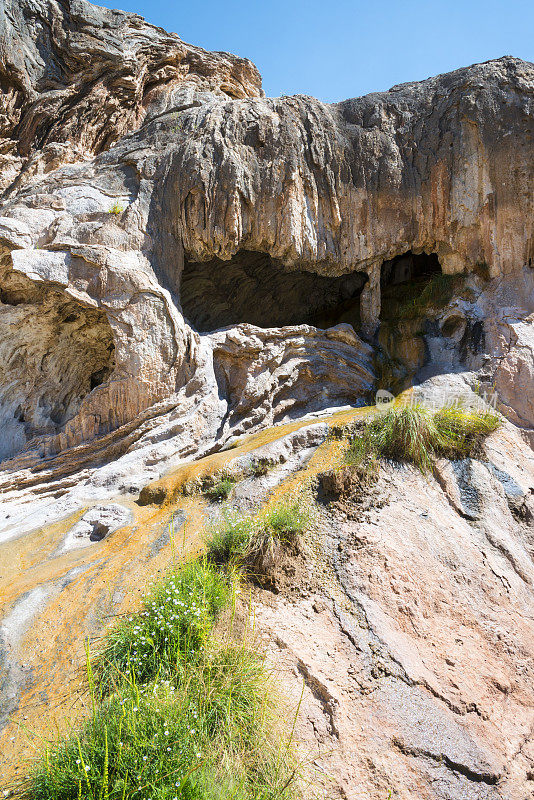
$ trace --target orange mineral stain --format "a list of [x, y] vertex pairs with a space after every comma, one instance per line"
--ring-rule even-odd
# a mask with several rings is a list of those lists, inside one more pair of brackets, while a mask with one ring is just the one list
[[[325, 420], [330, 425], [345, 425], [367, 413], [370, 409], [353, 409], [338, 412], [321, 421], [313, 418], [274, 427], [243, 439], [232, 448], [180, 466], [155, 483], [166, 487], [166, 502], [161, 506], [140, 506], [131, 498], [119, 497], [114, 499], [132, 510], [135, 522], [86, 547], [61, 553], [60, 547], [68, 531], [85, 512], [83, 508], [67, 518], [0, 545], [0, 620], [9, 622], [10, 635], [5, 647], [3, 670], [13, 683], [14, 702], [6, 725], [0, 733], [0, 787], [26, 772], [29, 758], [43, 752], [43, 745], [81, 720], [90, 711], [85, 679], [86, 642], [97, 648], [98, 640], [118, 616], [137, 610], [148, 586], [176, 562], [201, 552], [206, 521], [206, 502], [200, 495], [181, 496], [181, 487], [201, 476], [223, 470], [233, 460], [304, 426]], [[345, 444], [336, 440], [327, 440], [315, 453], [305, 469], [291, 475], [273, 490], [267, 505], [304, 490], [317, 473], [341, 463]]]

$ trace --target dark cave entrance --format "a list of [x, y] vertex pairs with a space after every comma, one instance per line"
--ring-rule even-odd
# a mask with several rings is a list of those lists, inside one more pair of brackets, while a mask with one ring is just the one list
[[436, 253], [427, 254], [423, 253], [417, 254], [409, 251], [383, 263], [381, 271], [381, 285], [383, 289], [395, 285], [411, 282], [419, 282], [426, 281], [433, 276], [442, 272], [440, 263]]
[[357, 331], [360, 326], [360, 295], [367, 280], [366, 273], [356, 272], [336, 277], [323, 276], [309, 271], [291, 271], [265, 253], [240, 250], [229, 262], [215, 258], [208, 262], [193, 262], [185, 259], [181, 285], [181, 302], [184, 315], [199, 332], [208, 332], [220, 328], [245, 322], [264, 328], [309, 324], [321, 328], [327, 328], [343, 322], [351, 324]]
[[417, 253], [408, 252], [384, 262], [381, 269], [381, 299], [380, 326], [378, 334], [378, 386], [396, 394], [412, 384], [421, 369], [436, 370], [435, 374], [453, 369], [460, 361], [457, 340], [463, 321], [456, 316], [449, 316], [445, 323], [440, 322], [440, 316], [453, 297], [461, 279], [458, 275], [443, 274], [437, 253]]
[[414, 253], [410, 251], [403, 254], [384, 262], [381, 269], [381, 319], [385, 320], [395, 316], [412, 304], [417, 304], [424, 300], [431, 284], [436, 283], [439, 275], [446, 279], [443, 275], [440, 263], [436, 253]]

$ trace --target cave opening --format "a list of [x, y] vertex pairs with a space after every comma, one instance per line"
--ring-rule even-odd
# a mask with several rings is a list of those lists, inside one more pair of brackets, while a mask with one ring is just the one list
[[280, 262], [261, 252], [239, 251], [229, 262], [216, 258], [206, 262], [195, 262], [185, 259], [181, 285], [181, 302], [184, 315], [199, 332], [206, 332], [241, 323], [248, 323], [264, 328], [309, 324], [319, 328], [328, 328], [343, 322], [351, 324], [357, 331], [360, 327], [360, 295], [368, 278], [365, 273], [357, 272], [331, 277], [304, 270], [289, 270]]
[[386, 261], [382, 264], [381, 275], [381, 285], [383, 289], [391, 286], [408, 283], [418, 283], [425, 282], [432, 278], [433, 276], [442, 272], [440, 263], [436, 253], [415, 253], [409, 251], [390, 260]]
[[386, 320], [402, 314], [403, 310], [414, 304], [420, 303], [429, 292], [428, 288], [435, 282], [437, 290], [439, 289], [437, 278], [443, 275], [440, 262], [436, 253], [415, 253], [409, 251], [383, 263], [381, 269], [381, 319]]

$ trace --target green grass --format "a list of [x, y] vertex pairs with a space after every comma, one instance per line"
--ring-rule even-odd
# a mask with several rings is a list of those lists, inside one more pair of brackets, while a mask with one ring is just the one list
[[208, 556], [217, 563], [235, 562], [243, 566], [261, 550], [268, 548], [275, 539], [287, 544], [303, 533], [308, 526], [311, 516], [301, 501], [282, 502], [269, 509], [266, 513], [257, 517], [226, 514], [220, 522], [210, 530], [207, 540]]
[[246, 642], [214, 636], [213, 628], [221, 609], [235, 605], [235, 580], [201, 559], [177, 568], [147, 596], [143, 611], [122, 621], [107, 637], [93, 667], [88, 669], [89, 689], [94, 714], [72, 734], [50, 745], [14, 794], [28, 800], [142, 800], [289, 800], [300, 796], [296, 784], [297, 774], [291, 747], [292, 732], [285, 729], [272, 680], [262, 655]]
[[442, 443], [437, 454], [453, 459], [476, 456], [484, 438], [499, 428], [502, 423], [500, 417], [492, 411], [471, 411], [453, 407], [440, 410], [434, 416], [435, 425], [442, 438]]
[[261, 526], [264, 531], [268, 531], [274, 536], [282, 541], [289, 541], [301, 534], [305, 531], [309, 523], [309, 514], [301, 502], [298, 501], [288, 502], [283, 502], [278, 504], [268, 511], [266, 515], [262, 518]]
[[355, 466], [373, 464], [378, 457], [413, 464], [423, 472], [431, 470], [435, 457], [443, 456], [452, 459], [457, 459], [476, 455], [484, 438], [500, 426], [500, 418], [492, 412], [452, 408], [447, 408], [434, 412], [422, 405], [396, 406], [378, 414], [358, 427], [351, 436], [345, 456], [345, 463]]
[[206, 562], [200, 560], [186, 564], [155, 586], [145, 600], [145, 606], [139, 614], [126, 617], [108, 634], [93, 666], [99, 692], [105, 695], [128, 680], [145, 683], [158, 677], [168, 677], [176, 672], [184, 662], [190, 660], [205, 646], [220, 611], [228, 605], [232, 592], [232, 582]]
[[207, 537], [208, 557], [217, 564], [227, 563], [243, 556], [256, 533], [257, 527], [254, 518], [250, 516], [240, 516], [226, 511], [220, 521], [209, 530]]
[[109, 210], [109, 214], [113, 215], [118, 216], [124, 211], [124, 208], [117, 200]]
[[211, 501], [216, 502], [228, 499], [237, 481], [236, 476], [224, 475], [218, 479], [211, 485], [206, 487], [203, 492]]

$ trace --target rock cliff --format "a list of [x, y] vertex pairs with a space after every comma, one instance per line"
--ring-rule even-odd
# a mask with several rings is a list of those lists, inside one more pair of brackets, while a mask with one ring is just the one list
[[[534, 769], [530, 748], [532, 644], [532, 511], [511, 512], [506, 486], [515, 485], [526, 502], [532, 492], [534, 412], [534, 64], [507, 57], [330, 106], [307, 96], [264, 98], [260, 75], [249, 60], [197, 48], [131, 14], [99, 8], [81, 0], [0, 0], [0, 538], [6, 563], [46, 540], [27, 583], [11, 575], [4, 613], [10, 638], [20, 601], [34, 610], [62, 593], [85, 568], [86, 549], [74, 557], [62, 539], [85, 536], [111, 558], [110, 540], [99, 542], [80, 509], [97, 504], [125, 505], [119, 525], [150, 525], [132, 500], [145, 485], [189, 460], [212, 456], [265, 429], [373, 401], [375, 390], [419, 386], [424, 399], [485, 392], [508, 421], [491, 460], [473, 478], [468, 465], [428, 487], [419, 476], [390, 475], [397, 506], [373, 522], [384, 540], [351, 519], [322, 518], [322, 535], [338, 589], [316, 600], [323, 613], [282, 598], [259, 613], [266, 628], [275, 629], [310, 691], [309, 726], [300, 733], [345, 752], [333, 768], [339, 797], [387, 797], [393, 773], [403, 772], [396, 790], [400, 798], [528, 798]], [[309, 624], [346, 659], [334, 687], [323, 679], [303, 636]], [[459, 640], [491, 669], [466, 686]], [[358, 765], [349, 754], [363, 744], [350, 727], [364, 725], [370, 713], [377, 733]], [[4, 683], [13, 709], [25, 683], [13, 665]], [[158, 518], [147, 563], [159, 566], [163, 518]], [[451, 603], [455, 606], [440, 639], [428, 621]], [[461, 503], [473, 484], [480, 503], [475, 522]], [[437, 511], [431, 525], [409, 498], [421, 495]], [[359, 622], [357, 635], [340, 609], [339, 591]], [[433, 703], [441, 708], [424, 737], [418, 732]], [[95, 595], [102, 599], [105, 571], [96, 566]], [[387, 532], [407, 525], [411, 535], [402, 542]], [[425, 600], [420, 576], [427, 568], [432, 590]], [[122, 585], [126, 573], [116, 562], [113, 580]], [[130, 542], [127, 558], [144, 559]], [[293, 613], [300, 619], [300, 631], [286, 622]], [[383, 728], [387, 707], [397, 722]], [[441, 551], [443, 525], [451, 533]]]
[[[23, 3], [3, 4], [1, 126], [4, 192], [0, 212], [2, 255], [2, 312], [10, 323], [5, 364], [13, 347], [21, 354], [39, 316], [43, 328], [25, 361], [26, 383], [4, 379], [0, 388], [6, 430], [3, 457], [24, 455], [24, 465], [90, 442], [100, 452], [111, 435], [114, 447], [130, 448], [129, 429], [180, 406], [180, 392], [204, 402], [208, 440], [212, 439], [222, 418], [240, 403], [218, 386], [220, 344], [198, 334], [246, 322], [265, 328], [301, 325], [298, 334], [284, 332], [279, 342], [297, 336], [299, 357], [307, 365], [321, 335], [328, 351], [337, 336], [342, 351], [350, 332], [312, 333], [303, 323], [333, 329], [337, 322], [348, 323], [365, 337], [375, 334], [380, 318], [382, 265], [406, 253], [433, 255], [443, 273], [469, 273], [482, 265], [489, 280], [483, 297], [498, 295], [496, 316], [502, 313], [502, 290], [520, 295], [503, 302], [531, 314], [533, 241], [532, 66], [509, 57], [330, 107], [308, 97], [263, 99], [258, 73], [249, 61], [192, 47], [133, 16], [80, 3]], [[351, 389], [331, 358], [323, 366], [322, 402], [353, 402], [365, 396], [374, 379], [367, 346], [350, 341]], [[504, 402], [527, 429], [534, 424], [531, 408], [509, 396], [509, 369], [529, 373], [522, 360], [531, 340], [513, 349], [508, 323], [492, 334], [501, 340], [491, 352], [500, 357], [495, 377]], [[240, 332], [241, 364], [256, 363], [256, 344], [265, 334]], [[55, 388], [66, 348], [73, 356], [59, 394]], [[301, 408], [317, 405], [315, 388], [308, 399], [301, 385], [294, 401]], [[274, 406], [277, 382], [270, 376], [269, 407]], [[59, 319], [51, 319], [47, 307], [64, 309]], [[292, 359], [279, 349], [278, 364]]]

